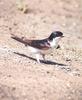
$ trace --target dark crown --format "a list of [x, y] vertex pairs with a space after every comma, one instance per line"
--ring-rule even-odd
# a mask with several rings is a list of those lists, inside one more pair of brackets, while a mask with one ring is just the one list
[[53, 38], [60, 37], [64, 36], [63, 35], [63, 33], [59, 31], [54, 31], [54, 33], [53, 31], [49, 37], [49, 40], [53, 40]]

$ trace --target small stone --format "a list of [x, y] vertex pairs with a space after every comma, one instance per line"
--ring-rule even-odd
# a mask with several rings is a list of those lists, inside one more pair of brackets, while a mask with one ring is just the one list
[[13, 77], [10, 75], [8, 75], [8, 77]]
[[9, 30], [12, 30], [11, 26], [10, 28], [9, 26]]
[[78, 71], [74, 71], [71, 73], [75, 76], [80, 76], [80, 73], [76, 72]]
[[66, 61], [71, 61], [71, 59], [70, 58], [66, 58]]
[[47, 71], [47, 75], [48, 74], [51, 72]]
[[65, 69], [68, 71], [71, 71], [71, 69], [69, 68]]
[[13, 91], [16, 90], [16, 87], [13, 87], [12, 89]]
[[50, 55], [53, 56], [53, 54]]
[[44, 94], [46, 94], [46, 91], [43, 91]]

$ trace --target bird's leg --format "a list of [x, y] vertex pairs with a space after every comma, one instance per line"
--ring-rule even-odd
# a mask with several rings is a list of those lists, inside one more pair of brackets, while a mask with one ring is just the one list
[[60, 46], [60, 45], [57, 45], [56, 49], [62, 48]]
[[42, 54], [42, 57], [45, 62], [45, 54]]
[[36, 59], [39, 64], [40, 62], [40, 55], [38, 54], [36, 54]]

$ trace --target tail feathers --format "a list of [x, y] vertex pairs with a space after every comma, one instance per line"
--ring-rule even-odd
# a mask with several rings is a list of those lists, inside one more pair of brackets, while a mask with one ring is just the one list
[[15, 40], [24, 44], [26, 45], [24, 46], [27, 46], [29, 41], [29, 40], [24, 37], [19, 37], [13, 34], [11, 34], [11, 38]]

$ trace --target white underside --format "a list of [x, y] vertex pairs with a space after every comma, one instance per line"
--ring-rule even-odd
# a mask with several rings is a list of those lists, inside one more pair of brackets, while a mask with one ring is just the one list
[[39, 54], [37, 53], [42, 54], [47, 54], [51, 52], [52, 48], [51, 48], [47, 50], [42, 50], [29, 46], [28, 47], [29, 52], [33, 53], [34, 54]]
[[[53, 52], [53, 48], [56, 48], [58, 45], [58, 41], [59, 43], [60, 38], [54, 38], [56, 39], [52, 39], [54, 40], [50, 42], [50, 46], [51, 48], [47, 50], [43, 50], [39, 49], [29, 46], [26, 47], [28, 47], [28, 51], [32, 54], [35, 54], [36, 56], [37, 61], [40, 63], [39, 58], [40, 60], [40, 55], [44, 55], [42, 54], [46, 55], [44, 54], [49, 54]], [[44, 59], [44, 58], [43, 57], [43, 59]]]
[[42, 50], [29, 46], [28, 45], [28, 50], [31, 54], [35, 54], [37, 62], [40, 63], [40, 62], [41, 55], [43, 60], [45, 61], [45, 56], [43, 56], [43, 55], [50, 54], [51, 53], [53, 49], [51, 48], [47, 50]]

